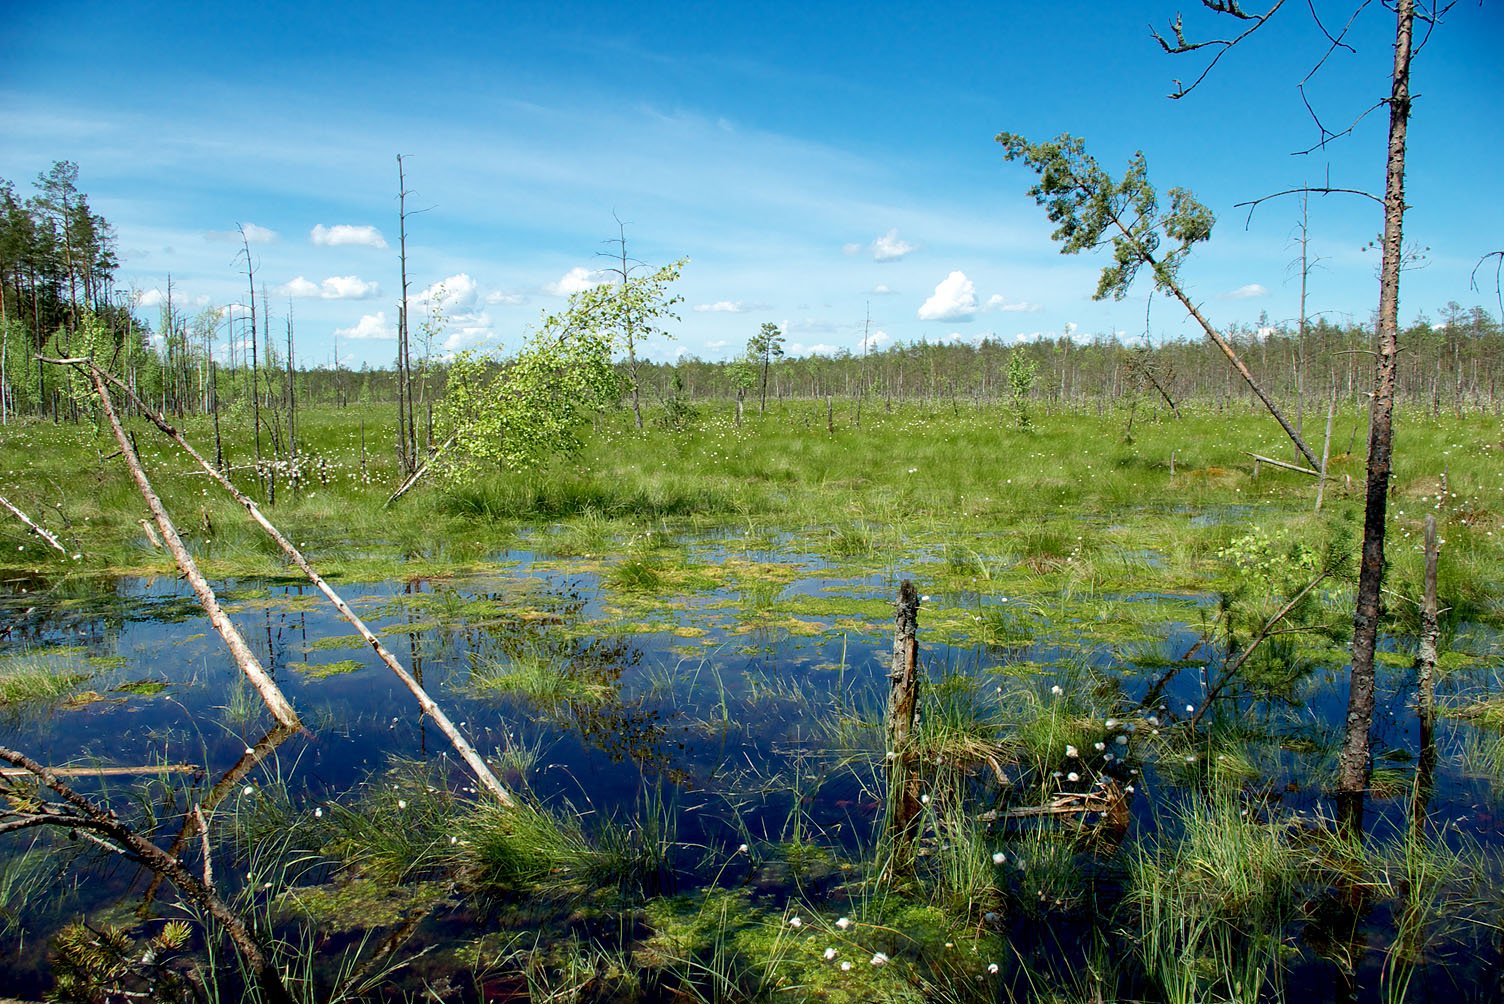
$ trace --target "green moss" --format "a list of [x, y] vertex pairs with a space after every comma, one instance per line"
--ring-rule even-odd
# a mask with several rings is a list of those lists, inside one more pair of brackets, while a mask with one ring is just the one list
[[332, 933], [395, 926], [417, 913], [426, 913], [441, 905], [453, 905], [449, 884], [441, 882], [420, 882], [401, 884], [370, 878], [355, 877], [325, 885], [289, 888], [277, 896], [277, 903], [287, 913], [310, 920], [321, 930]]
[[152, 680], [140, 680], [126, 683], [113, 688], [118, 692], [147, 697], [157, 695], [168, 689], [169, 685], [166, 681]]
[[316, 639], [306, 646], [306, 651], [310, 653], [314, 652], [348, 650], [360, 650], [369, 646], [366, 640], [360, 634], [347, 634]]
[[294, 662], [287, 664], [289, 668], [310, 679], [324, 679], [356, 672], [364, 668], [365, 664], [358, 660], [346, 659], [325, 663], [312, 663]]

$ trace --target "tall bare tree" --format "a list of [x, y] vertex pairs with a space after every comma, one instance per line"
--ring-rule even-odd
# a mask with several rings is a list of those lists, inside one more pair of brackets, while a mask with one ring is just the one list
[[409, 338], [409, 285], [406, 254], [406, 225], [409, 214], [406, 204], [407, 197], [412, 194], [405, 186], [404, 156], [399, 153], [396, 157], [399, 176], [399, 241], [400, 301], [398, 313], [398, 351], [396, 359], [398, 402], [397, 453], [399, 470], [404, 478], [410, 476], [417, 468], [417, 451]]

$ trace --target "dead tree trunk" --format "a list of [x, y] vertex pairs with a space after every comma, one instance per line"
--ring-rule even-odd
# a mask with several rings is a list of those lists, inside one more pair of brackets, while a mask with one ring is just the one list
[[915, 842], [918, 834], [921, 808], [919, 765], [913, 750], [912, 736], [919, 699], [918, 652], [917, 639], [919, 596], [911, 580], [902, 580], [897, 603], [887, 720], [888, 830], [892, 845], [887, 875], [890, 880], [906, 877], [913, 872]]
[[1363, 544], [1355, 611], [1349, 700], [1337, 787], [1340, 815], [1354, 833], [1362, 829], [1362, 797], [1370, 776], [1370, 731], [1375, 703], [1375, 656], [1384, 561], [1386, 503], [1392, 464], [1392, 425], [1397, 362], [1397, 314], [1404, 214], [1404, 178], [1407, 124], [1410, 107], [1409, 81], [1414, 13], [1413, 0], [1398, 0], [1390, 114], [1377, 344], [1378, 352], [1371, 408]]
[[34, 522], [22, 511], [2, 496], [0, 496], [0, 506], [11, 512], [35, 534], [60, 553], [66, 556], [67, 551], [55, 536], [49, 531]]
[[67, 809], [57, 804], [38, 803], [0, 824], [0, 833], [44, 825], [56, 826], [98, 834], [127, 852], [155, 873], [170, 880], [188, 901], [208, 913], [225, 932], [242, 956], [266, 999], [274, 1004], [294, 1004], [274, 961], [245, 923], [218, 895], [212, 886], [192, 874], [182, 863], [124, 824], [113, 811], [101, 807], [63, 783], [52, 771], [17, 751], [0, 747], [0, 759], [28, 771], [67, 803]]
[[[249, 515], [357, 631], [380, 659], [411, 692], [425, 715], [434, 721], [482, 784], [505, 806], [515, 805], [513, 797], [443, 711], [388, 649], [309, 563], [306, 558], [260, 511], [256, 504], [216, 470], [166, 421], [139, 402], [147, 418], [195, 460], [204, 471], [230, 493]], [[100, 388], [100, 371], [91, 367], [91, 374]]]
[[[188, 581], [215, 629], [222, 637], [236, 663], [266, 704], [276, 722], [293, 727], [302, 727], [297, 714], [218, 603], [217, 598], [183, 543], [162, 503], [149, 482], [132, 443], [121, 425], [112, 405], [102, 372], [89, 360], [68, 360], [76, 365], [85, 366], [128, 468], [154, 519], [165, 544]], [[215, 477], [223, 477], [203, 460], [196, 457]], [[145, 403], [136, 398], [136, 403], [146, 411]]]

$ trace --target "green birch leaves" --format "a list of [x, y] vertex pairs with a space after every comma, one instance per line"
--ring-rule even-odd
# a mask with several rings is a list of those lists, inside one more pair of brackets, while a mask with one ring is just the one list
[[659, 326], [667, 319], [678, 319], [672, 308], [682, 299], [669, 291], [687, 260], [682, 259], [646, 275], [631, 278], [624, 284], [603, 283], [572, 294], [564, 311], [546, 316], [515, 356], [501, 361], [472, 351], [458, 354], [450, 365], [446, 393], [436, 410], [436, 419], [453, 441], [437, 461], [444, 475], [454, 482], [487, 470], [503, 469], [520, 473], [538, 469], [556, 455], [573, 453], [580, 448], [579, 431], [599, 412], [617, 404], [623, 388], [623, 376], [614, 359], [629, 330], [637, 340], [666, 334]]

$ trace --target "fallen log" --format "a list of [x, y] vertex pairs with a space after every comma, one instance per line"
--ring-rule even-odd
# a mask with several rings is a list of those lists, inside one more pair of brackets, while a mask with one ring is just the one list
[[9, 511], [19, 519], [34, 533], [59, 552], [66, 556], [67, 552], [56, 536], [30, 519], [27, 515], [4, 497], [0, 495], [0, 505]]
[[442, 709], [438, 707], [420, 684], [311, 565], [303, 554], [262, 514], [258, 506], [192, 447], [179, 431], [146, 404], [124, 383], [85, 360], [65, 360], [74, 364], [87, 363], [94, 380], [107, 380], [122, 390], [145, 417], [190, 456], [240, 504], [248, 514], [356, 630], [379, 658], [413, 695], [422, 711], [446, 736], [480, 783], [505, 807], [515, 806], [515, 799]]

